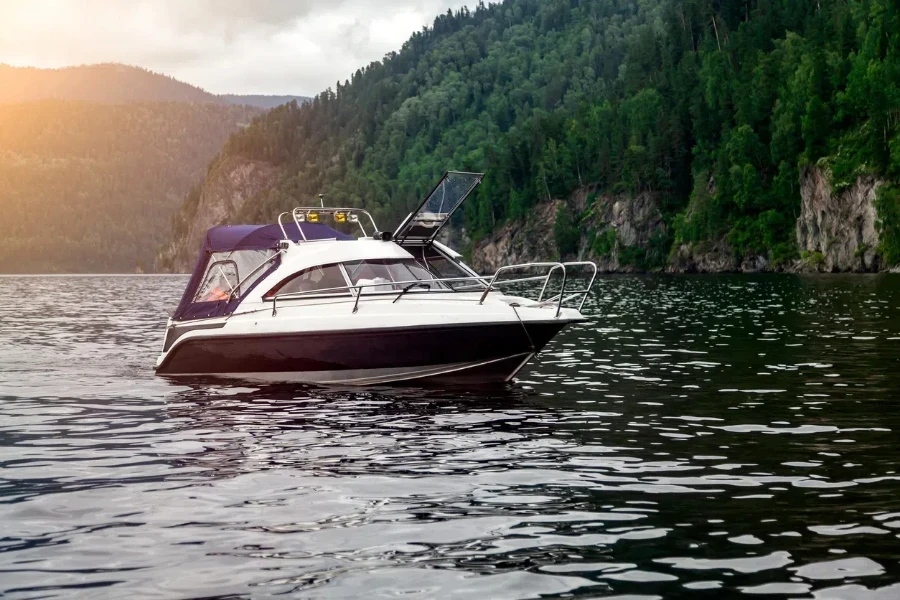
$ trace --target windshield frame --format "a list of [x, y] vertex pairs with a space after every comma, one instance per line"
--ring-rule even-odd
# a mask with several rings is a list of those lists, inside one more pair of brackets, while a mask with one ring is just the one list
[[[456, 171], [447, 171], [433, 188], [419, 204], [416, 209], [405, 218], [393, 233], [393, 239], [400, 245], [411, 243], [426, 244], [433, 242], [442, 228], [446, 226], [457, 211], [483, 180], [484, 174], [480, 173]], [[439, 192], [446, 194], [447, 188], [457, 182], [460, 186], [458, 197], [446, 212], [435, 212], [431, 210]], [[439, 209], [443, 209], [444, 199], [442, 194]]]

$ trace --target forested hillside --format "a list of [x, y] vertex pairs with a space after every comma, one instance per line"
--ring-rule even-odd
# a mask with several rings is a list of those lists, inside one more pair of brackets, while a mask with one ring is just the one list
[[[279, 212], [322, 191], [334, 202], [368, 206], [387, 227], [397, 222], [446, 169], [486, 170], [486, 182], [465, 211], [466, 230], [474, 237], [486, 235], [505, 221], [529, 215], [536, 204], [581, 190], [635, 195], [649, 193], [658, 199], [665, 226], [646, 247], [626, 249], [630, 259], [647, 268], [664, 265], [673, 245], [726, 241], [735, 254], [765, 254], [774, 264], [799, 257], [793, 232], [800, 208], [801, 169], [818, 164], [838, 191], [851, 185], [859, 175], [871, 174], [889, 183], [879, 190], [883, 253], [891, 263], [900, 260], [900, 197], [889, 184], [900, 176], [900, 12], [894, 0], [510, 0], [438, 17], [432, 27], [412, 36], [400, 51], [355, 73], [351, 80], [301, 106], [290, 104], [267, 113], [227, 142], [220, 161], [232, 157], [266, 161], [283, 169], [278, 182], [245, 204], [231, 220], [270, 220]], [[567, 232], [587, 225], [586, 213], [573, 212], [558, 220], [560, 251], [566, 253]], [[596, 234], [596, 253], [607, 251], [615, 231]], [[182, 208], [181, 219], [189, 219], [201, 194], [192, 194]]]
[[258, 109], [209, 103], [151, 103], [105, 104], [69, 101], [0, 104], [0, 272], [133, 272], [137, 266], [152, 267], [155, 249], [170, 236], [169, 221], [187, 190], [205, 175], [208, 163], [231, 133], [258, 114]]
[[270, 109], [289, 102], [295, 101], [301, 104], [311, 100], [311, 98], [302, 96], [282, 95], [237, 94], [220, 94], [215, 96], [217, 101], [227, 104], [252, 106], [264, 109]]

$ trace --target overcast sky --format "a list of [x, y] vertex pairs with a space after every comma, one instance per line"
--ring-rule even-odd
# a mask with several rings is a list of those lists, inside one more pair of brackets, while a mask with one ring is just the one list
[[248, 93], [313, 95], [348, 78], [355, 70], [399, 48], [412, 32], [432, 23], [438, 13], [476, 3], [471, 0], [25, 0], [0, 0], [0, 62], [21, 66], [55, 67], [102, 62], [118, 62], [136, 65], [176, 77], [215, 93]]

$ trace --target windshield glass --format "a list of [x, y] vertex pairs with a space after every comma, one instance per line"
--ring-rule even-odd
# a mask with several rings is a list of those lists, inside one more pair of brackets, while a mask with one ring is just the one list
[[444, 285], [436, 281], [429, 271], [413, 259], [377, 260], [355, 261], [344, 264], [353, 285], [363, 285], [362, 293], [368, 293], [401, 290], [407, 287], [410, 283], [423, 282], [427, 284], [430, 289], [445, 289]]
[[461, 279], [457, 281], [445, 281], [444, 285], [456, 291], [471, 291], [483, 289], [487, 285], [482, 281], [474, 278], [472, 274], [464, 269], [458, 264], [441, 253], [432, 246], [416, 248], [406, 248], [418, 258], [420, 263], [426, 266], [433, 275], [438, 278]]
[[480, 182], [483, 176], [479, 173], [448, 172], [418, 208], [416, 212], [408, 217], [394, 233], [394, 237], [400, 243], [408, 239], [433, 240], [439, 230], [447, 223], [454, 212], [471, 193]]
[[267, 293], [264, 297], [268, 299], [276, 295], [301, 294], [307, 294], [314, 295], [313, 292], [320, 291], [324, 294], [349, 294], [346, 281], [343, 276], [338, 265], [316, 266], [297, 273], [284, 280]]

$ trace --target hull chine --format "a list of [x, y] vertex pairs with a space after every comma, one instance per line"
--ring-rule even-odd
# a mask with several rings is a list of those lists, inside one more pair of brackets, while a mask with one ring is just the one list
[[339, 371], [308, 371], [241, 373], [171, 374], [166, 376], [175, 379], [180, 379], [201, 377], [271, 384], [280, 383], [303, 383], [323, 385], [369, 386], [402, 383], [445, 384], [457, 385], [464, 384], [497, 384], [510, 381], [518, 371], [533, 355], [527, 354], [508, 357], [477, 363], [460, 363], [412, 368], [382, 369], [354, 369]]

